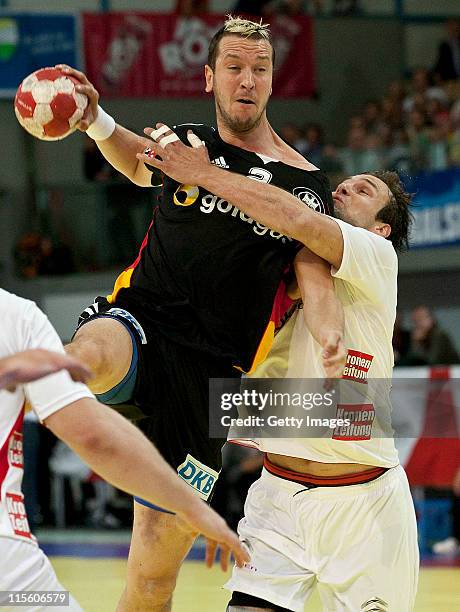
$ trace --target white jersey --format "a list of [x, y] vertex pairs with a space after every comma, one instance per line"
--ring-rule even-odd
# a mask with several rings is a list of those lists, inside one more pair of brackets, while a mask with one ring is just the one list
[[[393, 364], [392, 336], [397, 304], [397, 257], [391, 242], [367, 230], [352, 226], [340, 220], [334, 219], [341, 229], [344, 242], [343, 258], [340, 268], [332, 271], [336, 293], [344, 308], [345, 320], [345, 346], [348, 352], [343, 378], [357, 383], [356, 387], [370, 379], [382, 379], [391, 380]], [[398, 457], [392, 437], [381, 437], [347, 435], [346, 429], [335, 436], [331, 429], [331, 436], [324, 438], [266, 438], [254, 440], [253, 445], [265, 452], [303, 458], [324, 463], [356, 463], [387, 467], [398, 465]], [[272, 350], [267, 359], [251, 376], [255, 378], [299, 378], [312, 379], [325, 377], [321, 355], [322, 349], [309, 332], [304, 321], [302, 310], [298, 310], [276, 337]], [[369, 419], [369, 412], [362, 418]]]
[[[63, 371], [46, 377], [38, 381], [17, 387], [13, 394], [5, 390], [0, 390], [0, 537], [14, 538], [34, 543], [35, 539], [30, 530], [27, 519], [21, 489], [23, 470], [23, 451], [22, 428], [26, 400], [30, 403], [40, 421], [75, 401], [87, 397], [94, 397], [85, 385], [73, 382], [67, 372]], [[33, 302], [26, 300], [0, 289], [0, 359], [24, 350], [38, 348], [59, 352], [64, 351], [61, 341], [47, 318]]]

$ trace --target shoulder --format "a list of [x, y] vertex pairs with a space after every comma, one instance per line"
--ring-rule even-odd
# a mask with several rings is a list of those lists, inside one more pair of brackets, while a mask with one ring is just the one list
[[33, 317], [36, 312], [42, 313], [41, 312], [37, 305], [32, 301], [18, 296], [2, 289], [0, 289], [0, 310], [3, 324], [5, 324], [5, 316], [16, 319]]
[[334, 217], [330, 217], [339, 225], [344, 241], [344, 249], [356, 252], [363, 251], [363, 258], [365, 252], [369, 258], [372, 254], [383, 265], [390, 268], [397, 267], [398, 260], [396, 252], [391, 241], [366, 229], [352, 225]]

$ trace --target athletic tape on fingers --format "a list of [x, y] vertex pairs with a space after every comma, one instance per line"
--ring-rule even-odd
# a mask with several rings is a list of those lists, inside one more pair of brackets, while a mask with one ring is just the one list
[[159, 139], [158, 144], [163, 148], [167, 147], [166, 146], [166, 145], [179, 140], [178, 136], [174, 133], [169, 134], [171, 135], [166, 136], [160, 140]]
[[155, 140], [159, 137], [165, 134], [170, 131], [171, 131], [169, 127], [166, 125], [164, 125], [159, 128], [151, 132], [150, 137]]
[[204, 146], [204, 142], [195, 134], [191, 133], [187, 135], [187, 138], [189, 142], [193, 148], [198, 148], [202, 146]]

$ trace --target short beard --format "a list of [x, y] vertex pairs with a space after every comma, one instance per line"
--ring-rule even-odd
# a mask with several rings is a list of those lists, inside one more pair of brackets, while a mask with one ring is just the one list
[[231, 117], [221, 106], [217, 95], [215, 95], [215, 100], [218, 111], [222, 119], [225, 124], [233, 133], [237, 133], [241, 134], [249, 132], [258, 127], [262, 119], [264, 112], [265, 108], [254, 118], [249, 118], [245, 120], [241, 120], [236, 118]]

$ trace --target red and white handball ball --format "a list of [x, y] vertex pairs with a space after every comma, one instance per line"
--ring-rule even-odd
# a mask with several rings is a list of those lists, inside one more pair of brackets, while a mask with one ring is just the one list
[[27, 76], [18, 88], [15, 98], [14, 105], [16, 116], [20, 124], [32, 135], [42, 140], [51, 141], [63, 139], [75, 130], [76, 126], [83, 116], [88, 103], [87, 96], [76, 91], [75, 86], [80, 82], [56, 68], [42, 68]]

